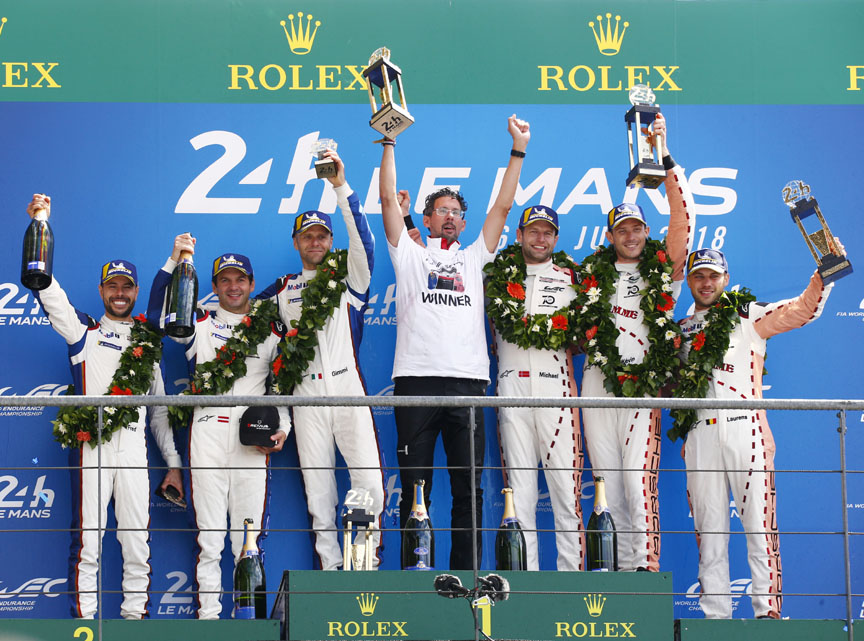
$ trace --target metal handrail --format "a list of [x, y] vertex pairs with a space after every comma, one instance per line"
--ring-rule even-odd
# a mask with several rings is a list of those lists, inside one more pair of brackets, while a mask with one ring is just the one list
[[[418, 396], [339, 396], [317, 397], [291, 396], [213, 396], [207, 395], [125, 396], [0, 396], [0, 407], [42, 407], [97, 406], [100, 433], [104, 407], [137, 406], [183, 406], [206, 407], [261, 406], [306, 406], [431, 407], [468, 407], [473, 431], [475, 409], [484, 407], [577, 408], [615, 408], [785, 410], [812, 411], [838, 410], [840, 450], [840, 465], [843, 531], [823, 534], [842, 534], [844, 542], [845, 593], [812, 595], [817, 596], [846, 596], [848, 640], [853, 641], [853, 620], [851, 578], [850, 536], [864, 533], [850, 532], [847, 511], [847, 476], [860, 470], [847, 470], [845, 437], [847, 428], [846, 411], [864, 411], [864, 399], [712, 399], [575, 397], [534, 398], [495, 396], [456, 396], [440, 397]], [[101, 570], [101, 539], [100, 535], [98, 591], [100, 604], [104, 593], [102, 589]], [[794, 470], [802, 472], [839, 473], [834, 470]], [[479, 528], [472, 519], [472, 530], [485, 531], [490, 528]], [[98, 611], [100, 640], [102, 607]], [[475, 583], [479, 563], [474, 559]], [[476, 492], [472, 472], [472, 495]], [[98, 523], [98, 531], [108, 530]], [[101, 468], [101, 457], [97, 465]]]

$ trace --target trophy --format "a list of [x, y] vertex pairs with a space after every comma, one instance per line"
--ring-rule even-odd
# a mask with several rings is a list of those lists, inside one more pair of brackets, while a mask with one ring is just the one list
[[336, 151], [337, 147], [336, 141], [328, 138], [316, 140], [311, 146], [311, 152], [316, 158], [315, 165], [316, 178], [327, 178], [337, 175], [337, 170], [336, 162], [330, 159], [325, 158], [324, 154], [328, 151]]
[[[343, 570], [373, 570], [373, 552], [374, 514], [370, 509], [374, 503], [368, 490], [361, 488], [348, 490], [344, 504], [343, 520]], [[354, 543], [356, 531], [358, 541], [362, 539], [362, 543]]]
[[643, 84], [636, 84], [629, 90], [629, 99], [632, 105], [625, 115], [625, 121], [627, 128], [629, 160], [631, 169], [626, 182], [627, 187], [637, 185], [647, 189], [656, 189], [666, 179], [666, 172], [662, 163], [662, 149], [656, 144], [652, 147], [646, 139], [641, 130], [650, 126], [661, 109], [655, 103], [655, 95], [649, 87]]
[[[792, 180], [782, 190], [783, 200], [790, 209], [790, 213], [803, 236], [818, 267], [818, 271], [825, 285], [852, 273], [853, 269], [850, 262], [837, 246], [815, 198], [812, 197], [810, 186], [798, 180]], [[822, 228], [810, 233], [806, 231], [801, 220], [815, 214]]]
[[[390, 61], [390, 51], [385, 47], [381, 47], [372, 54], [367, 68], [363, 71], [363, 75], [367, 80], [370, 102], [373, 113], [370, 123], [371, 127], [388, 138], [393, 139], [415, 122], [413, 118], [409, 113], [405, 102], [401, 76], [401, 69]], [[394, 104], [391, 86], [393, 79], [396, 83], [399, 100], [399, 104]], [[380, 110], [376, 103], [374, 91], [375, 86], [379, 88], [381, 104]]]

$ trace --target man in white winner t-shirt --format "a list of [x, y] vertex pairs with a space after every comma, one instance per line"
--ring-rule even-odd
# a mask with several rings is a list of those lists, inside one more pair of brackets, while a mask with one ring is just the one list
[[[513, 140], [510, 158], [497, 198], [486, 217], [479, 238], [465, 249], [457, 240], [465, 227], [465, 201], [461, 194], [446, 187], [427, 196], [422, 220], [429, 233], [425, 248], [410, 239], [397, 197], [394, 141], [384, 139], [380, 175], [380, 191], [384, 226], [397, 283], [397, 337], [393, 375], [395, 395], [458, 396], [483, 396], [490, 381], [483, 299], [483, 266], [493, 259], [508, 213], [514, 199], [530, 133], [528, 123], [511, 116], [507, 128]], [[414, 481], [424, 479], [427, 508], [431, 502], [433, 454], [440, 432], [447, 457], [453, 501], [451, 513], [452, 539], [450, 569], [473, 569], [469, 412], [468, 408], [406, 407], [395, 409], [401, 484], [400, 518], [403, 529], [411, 511]], [[480, 482], [485, 440], [482, 407], [475, 412], [476, 524], [482, 526], [482, 492]], [[480, 535], [476, 539], [478, 568], [481, 555]]]

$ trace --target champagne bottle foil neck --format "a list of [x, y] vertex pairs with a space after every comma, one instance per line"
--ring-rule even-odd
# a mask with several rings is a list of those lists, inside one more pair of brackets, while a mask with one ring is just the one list
[[48, 220], [49, 216], [48, 211], [44, 209], [40, 209], [35, 212], [33, 217], [35, 220], [44, 222]]

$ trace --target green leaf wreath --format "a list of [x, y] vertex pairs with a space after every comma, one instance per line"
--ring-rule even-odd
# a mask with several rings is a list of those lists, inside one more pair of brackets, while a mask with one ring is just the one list
[[[272, 322], [279, 321], [278, 309], [271, 300], [252, 300], [250, 304], [250, 310], [233, 329], [232, 334], [223, 346], [217, 350], [216, 357], [209, 361], [196, 364], [195, 373], [187, 389], [182, 392], [183, 395], [221, 395], [229, 391], [237, 379], [244, 377], [247, 371], [246, 358], [257, 353], [258, 346], [270, 335]], [[174, 427], [187, 427], [194, 411], [193, 406], [170, 406], [168, 410]]]
[[[712, 370], [721, 364], [729, 347], [731, 334], [740, 322], [739, 310], [756, 299], [746, 287], [737, 292], [729, 291], [723, 293], [716, 303], [708, 310], [701, 330], [690, 337], [690, 350], [686, 360], [679, 369], [677, 386], [674, 395], [678, 398], [705, 398], [710, 386], [709, 380]], [[673, 441], [684, 437], [695, 425], [697, 418], [697, 409], [673, 409], [670, 413], [673, 419], [673, 427], [667, 431], [668, 437]]]
[[322, 329], [333, 313], [347, 287], [345, 280], [348, 274], [347, 259], [347, 250], [342, 249], [328, 252], [316, 269], [316, 274], [301, 292], [301, 313], [298, 319], [292, 321], [284, 339], [280, 344], [280, 354], [271, 365], [274, 378], [273, 390], [277, 393], [288, 394], [296, 384], [300, 382], [314, 356], [318, 342], [317, 331]]
[[583, 340], [588, 366], [599, 366], [605, 377], [604, 388], [618, 397], [658, 396], [660, 389], [670, 378], [679, 365], [678, 352], [681, 342], [681, 330], [673, 320], [675, 300], [671, 295], [673, 262], [667, 255], [665, 242], [648, 239], [638, 261], [638, 271], [646, 286], [641, 292], [640, 307], [643, 313], [643, 323], [648, 329], [649, 348], [643, 362], [638, 364], [624, 364], [615, 341], [620, 334], [610, 302], [619, 275], [615, 265], [617, 256], [613, 246], [600, 246], [595, 253], [584, 259], [581, 265], [582, 280], [574, 303], [580, 311], [577, 317], [579, 339]]
[[[142, 314], [134, 318], [130, 334], [130, 343], [120, 356], [118, 367], [105, 395], [114, 396], [147, 394], [153, 381], [154, 365], [160, 361], [162, 352], [161, 333], [146, 321], [146, 317]], [[82, 407], [61, 407], [53, 424], [53, 436], [62, 447], [80, 447], [86, 442], [94, 449], [99, 442], [98, 423], [98, 411], [95, 406]], [[110, 441], [114, 433], [138, 419], [140, 407], [134, 406], [112, 407], [107, 405], [103, 411], [102, 443]], [[74, 395], [74, 386], [70, 384], [66, 395]]]
[[[486, 278], [487, 313], [495, 328], [504, 340], [525, 349], [531, 348], [556, 350], [573, 342], [575, 335], [575, 308], [571, 305], [561, 308], [550, 314], [526, 314], [524, 284], [527, 270], [520, 243], [514, 243], [499, 252], [495, 259], [484, 267]], [[564, 251], [552, 254], [552, 262], [557, 266], [577, 272], [578, 266]]]

